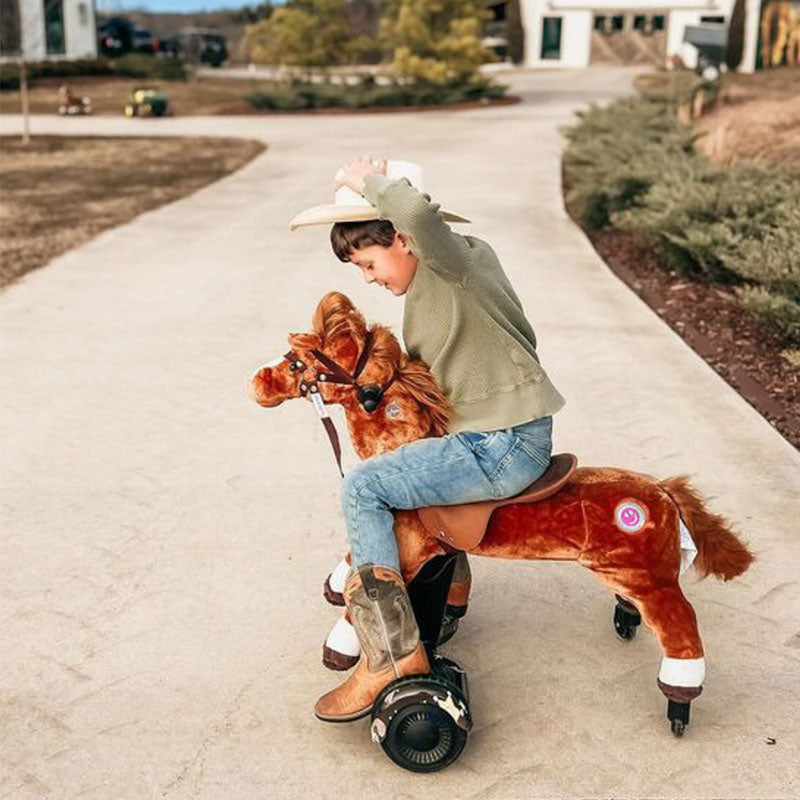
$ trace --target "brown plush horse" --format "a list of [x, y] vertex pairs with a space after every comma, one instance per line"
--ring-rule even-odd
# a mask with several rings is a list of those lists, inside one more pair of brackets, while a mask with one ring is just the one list
[[[659, 639], [664, 654], [658, 684], [671, 703], [687, 704], [701, 693], [705, 669], [703, 648], [693, 608], [680, 589], [681, 556], [680, 529], [690, 534], [698, 554], [693, 564], [702, 577], [711, 574], [725, 581], [746, 571], [754, 558], [723, 518], [708, 511], [700, 495], [683, 475], [663, 480], [616, 467], [578, 467], [558, 492], [535, 502], [512, 503], [493, 510], [483, 538], [469, 553], [500, 558], [574, 560], [587, 567], [638, 611]], [[313, 332], [289, 334], [290, 352], [256, 371], [251, 381], [250, 396], [262, 406], [273, 407], [290, 398], [309, 397], [324, 416], [325, 404], [344, 406], [349, 433], [357, 456], [364, 459], [422, 437], [446, 435], [450, 406], [424, 362], [407, 357], [387, 327], [371, 325], [371, 347], [364, 362], [368, 328], [363, 316], [343, 293], [331, 292], [323, 296], [312, 318]], [[417, 510], [396, 510], [394, 527], [403, 575], [408, 583], [428, 560], [451, 549], [428, 533]], [[388, 386], [376, 409], [370, 412], [359, 399], [356, 384], [325, 382], [332, 364], [339, 374], [354, 375], [360, 359], [363, 367], [357, 385]]]

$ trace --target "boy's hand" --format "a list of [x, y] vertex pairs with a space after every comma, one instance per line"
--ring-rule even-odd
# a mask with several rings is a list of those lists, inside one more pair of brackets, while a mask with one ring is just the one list
[[346, 185], [363, 196], [364, 186], [364, 176], [371, 173], [386, 174], [386, 158], [375, 158], [369, 155], [364, 155], [345, 162], [336, 174], [334, 181], [334, 191], [342, 185]]

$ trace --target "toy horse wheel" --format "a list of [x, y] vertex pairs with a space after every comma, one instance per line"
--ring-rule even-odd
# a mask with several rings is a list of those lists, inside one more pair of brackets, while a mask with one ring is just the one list
[[617, 634], [622, 640], [629, 641], [634, 638], [641, 623], [641, 617], [638, 611], [627, 603], [617, 595], [617, 604], [615, 607], [613, 621], [615, 630]]
[[459, 689], [451, 682], [430, 674], [406, 677], [395, 681], [382, 691], [373, 706], [371, 731], [373, 740], [380, 743], [383, 750], [394, 763], [403, 768], [415, 772], [433, 772], [443, 769], [455, 761], [464, 749], [471, 722], [465, 698]]

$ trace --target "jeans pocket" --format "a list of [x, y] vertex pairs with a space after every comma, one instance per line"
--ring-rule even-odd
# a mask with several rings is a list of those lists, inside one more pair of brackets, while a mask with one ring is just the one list
[[525, 424], [514, 429], [515, 434], [520, 441], [520, 445], [529, 456], [545, 466], [549, 465], [552, 452], [552, 415]]
[[482, 451], [475, 453], [480, 466], [491, 482], [495, 483], [497, 478], [503, 471], [519, 445], [517, 437], [506, 429], [494, 431], [488, 434], [482, 445]]
[[525, 437], [518, 436], [520, 447], [532, 458], [544, 466], [548, 466], [550, 462], [552, 451], [552, 443], [548, 440]]

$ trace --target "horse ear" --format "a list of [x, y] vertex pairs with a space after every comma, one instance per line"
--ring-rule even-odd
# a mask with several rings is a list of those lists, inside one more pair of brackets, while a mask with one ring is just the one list
[[290, 333], [288, 336], [288, 342], [292, 350], [300, 350], [307, 351], [313, 349], [321, 349], [322, 345], [321, 337], [315, 333]]
[[312, 317], [312, 324], [314, 332], [324, 340], [331, 340], [343, 335], [364, 335], [366, 331], [366, 323], [364, 317], [355, 307], [348, 297], [340, 292], [333, 291], [326, 294], [320, 301]]

